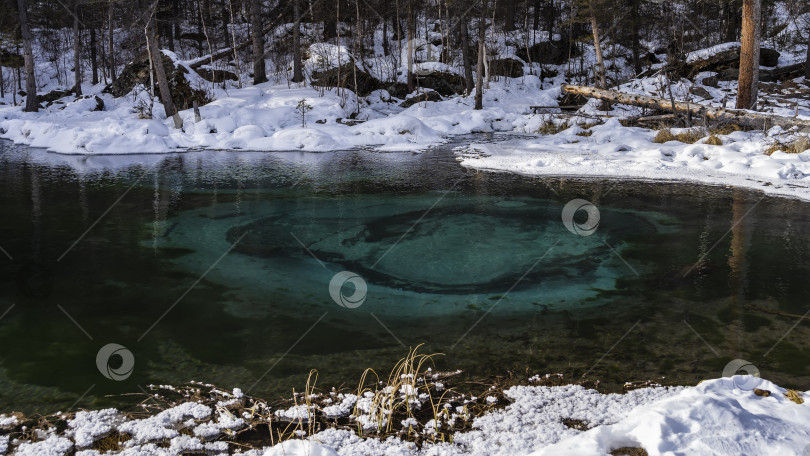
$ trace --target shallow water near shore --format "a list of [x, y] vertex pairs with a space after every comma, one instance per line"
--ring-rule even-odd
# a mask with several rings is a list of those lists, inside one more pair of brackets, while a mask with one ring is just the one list
[[[365, 151], [252, 153], [210, 152], [128, 157], [65, 157], [0, 142], [0, 316], [0, 410], [47, 413], [79, 407], [128, 406], [137, 401], [123, 393], [138, 393], [146, 384], [177, 384], [196, 379], [271, 399], [303, 388], [310, 369], [319, 369], [319, 386], [354, 386], [366, 367], [383, 374], [414, 345], [425, 344], [424, 352], [440, 352], [435, 369], [462, 370], [474, 380], [494, 375], [563, 372], [570, 378], [600, 379], [605, 390], [619, 390], [624, 381], [655, 380], [665, 384], [689, 384], [720, 376], [731, 359], [747, 359], [767, 378], [787, 387], [810, 390], [810, 327], [796, 318], [807, 311], [810, 234], [810, 205], [800, 201], [767, 197], [752, 191], [679, 183], [537, 178], [466, 170], [458, 165], [451, 150], [457, 142], [420, 154]], [[560, 215], [568, 201], [586, 199], [598, 209], [599, 224], [592, 235], [582, 236], [568, 230]], [[135, 364], [130, 376], [119, 380], [96, 361], [100, 349], [112, 342], [131, 352]], [[357, 281], [330, 294], [331, 279], [344, 270], [357, 275], [365, 285], [364, 300], [338, 303], [340, 297], [359, 297]], [[114, 375], [122, 360], [115, 355], [108, 361]], [[581, 210], [573, 222], [586, 223]]]

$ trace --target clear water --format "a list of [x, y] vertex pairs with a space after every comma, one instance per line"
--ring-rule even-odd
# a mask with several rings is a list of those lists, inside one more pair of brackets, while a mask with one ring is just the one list
[[[756, 365], [764, 376], [788, 386], [810, 390], [810, 322], [795, 324], [806, 311], [810, 240], [808, 204], [739, 190], [684, 184], [534, 178], [464, 170], [454, 160], [450, 145], [419, 155], [358, 151], [321, 153], [192, 153], [168, 156], [66, 157], [0, 143], [0, 248], [0, 316], [0, 383], [0, 411], [52, 412], [77, 407], [127, 406], [135, 400], [126, 396], [150, 383], [177, 384], [194, 380], [241, 388], [254, 396], [277, 397], [303, 387], [310, 369], [318, 369], [320, 386], [354, 385], [367, 366], [385, 372], [412, 347], [424, 342], [426, 352], [441, 352], [436, 369], [462, 369], [471, 380], [510, 373], [563, 373], [570, 378], [600, 379], [605, 389], [619, 389], [624, 381], [647, 380], [685, 384], [720, 375], [728, 361], [741, 357]], [[578, 198], [594, 203], [601, 222], [591, 237], [570, 233], [560, 217], [565, 203]], [[97, 365], [98, 350], [113, 342], [131, 351], [135, 367], [126, 379], [107, 378]], [[357, 274], [366, 286], [365, 300], [340, 307], [330, 294], [330, 281], [342, 270]], [[332, 289], [338, 298], [364, 291], [350, 282]], [[123, 359], [113, 355], [108, 363], [115, 373]], [[574, 222], [585, 223], [585, 211], [577, 212]]]

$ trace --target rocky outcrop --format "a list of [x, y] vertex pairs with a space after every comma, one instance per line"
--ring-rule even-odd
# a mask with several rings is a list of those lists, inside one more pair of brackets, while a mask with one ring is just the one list
[[429, 90], [422, 93], [412, 97], [408, 98], [399, 105], [403, 108], [408, 108], [416, 104], [421, 102], [432, 101], [441, 101], [442, 99], [441, 95], [435, 91]]
[[[169, 57], [162, 55], [162, 61], [165, 71], [169, 78], [170, 89], [175, 106], [180, 110], [192, 108], [195, 99], [201, 106], [211, 102], [210, 97], [203, 91], [192, 87], [187, 77], [189, 73], [187, 69], [180, 65], [175, 66], [174, 62]], [[104, 89], [104, 93], [109, 93], [116, 97], [121, 97], [127, 95], [138, 85], [149, 86], [150, 82], [150, 67], [148, 53], [144, 52], [126, 66], [114, 83], [109, 85]], [[159, 91], [155, 89], [155, 93], [159, 95]]]

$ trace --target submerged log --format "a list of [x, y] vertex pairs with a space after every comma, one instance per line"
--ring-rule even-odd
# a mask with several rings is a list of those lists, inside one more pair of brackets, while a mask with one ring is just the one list
[[764, 128], [770, 125], [779, 125], [784, 127], [795, 126], [810, 128], [810, 120], [768, 114], [744, 110], [737, 110], [714, 107], [688, 102], [673, 102], [667, 99], [600, 89], [594, 87], [570, 85], [562, 85], [562, 92], [622, 104], [677, 113], [688, 113], [694, 116], [703, 117], [712, 120], [734, 123], [743, 126], [758, 128]]

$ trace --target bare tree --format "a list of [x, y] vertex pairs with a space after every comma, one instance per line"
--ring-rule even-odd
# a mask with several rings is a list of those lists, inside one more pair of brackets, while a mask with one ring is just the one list
[[407, 53], [407, 80], [409, 93], [415, 89], [415, 84], [413, 72], [413, 66], [414, 62], [413, 55], [413, 40], [415, 37], [415, 22], [413, 6], [413, 0], [408, 0], [407, 5], [407, 34], [408, 38]]
[[476, 79], [475, 110], [479, 110], [483, 109], [483, 101], [484, 65], [484, 61], [486, 50], [485, 40], [486, 24], [486, 1], [481, 7], [482, 12], [479, 19], [478, 30], [478, 55], [476, 73]]
[[805, 66], [804, 68], [806, 81], [810, 81], [810, 27], [808, 27], [808, 39], [807, 54], [806, 59]]
[[474, 85], [472, 70], [470, 39], [467, 21], [467, 17], [463, 17], [460, 21], [461, 33], [462, 57], [464, 69], [465, 85], [465, 95], [471, 95]]
[[252, 35], [254, 76], [253, 80], [254, 84], [260, 84], [268, 81], [266, 70], [264, 34], [260, 0], [250, 0], [248, 4], [250, 11], [250, 16], [252, 31]]
[[81, 86], [82, 82], [81, 59], [81, 40], [79, 14], [79, 0], [74, 0], [72, 12], [73, 20], [73, 42], [74, 64], [74, 92], [76, 96], [82, 96], [82, 90]]
[[37, 96], [37, 89], [35, 77], [33, 50], [32, 49], [32, 39], [27, 17], [27, 6], [25, 0], [18, 0], [20, 21], [21, 37], [23, 42], [24, 58], [24, 63], [26, 75], [26, 102], [24, 112], [37, 112], [39, 108]]
[[761, 18], [761, 0], [743, 0], [741, 43], [738, 93], [736, 105], [736, 109], [753, 109], [756, 104], [758, 95]]
[[590, 11], [590, 22], [592, 30], [594, 44], [596, 57], [596, 68], [598, 79], [599, 77], [600, 88], [605, 89], [607, 88], [604, 60], [600, 42], [599, 31], [596, 16], [594, 0], [591, 0], [589, 5]]

